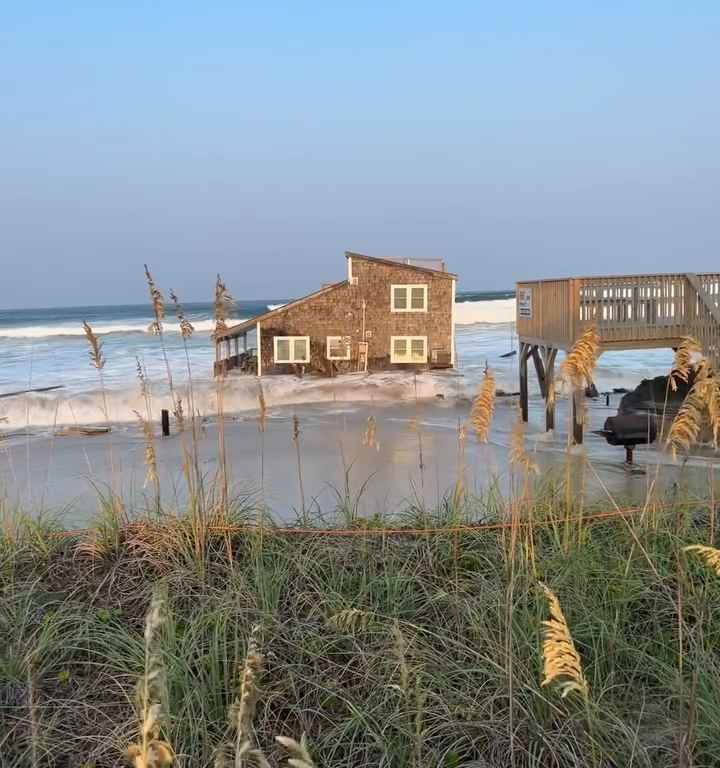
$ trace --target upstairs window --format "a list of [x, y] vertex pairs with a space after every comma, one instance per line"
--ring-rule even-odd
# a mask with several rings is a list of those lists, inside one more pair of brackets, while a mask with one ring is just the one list
[[391, 312], [427, 312], [427, 294], [428, 288], [427, 284], [416, 284], [412, 285], [391, 285]]
[[326, 353], [326, 357], [330, 360], [351, 360], [351, 352], [350, 337], [334, 336], [327, 336]]
[[296, 364], [310, 362], [310, 338], [307, 336], [276, 336], [274, 339], [274, 362]]
[[391, 363], [427, 363], [427, 337], [391, 336]]

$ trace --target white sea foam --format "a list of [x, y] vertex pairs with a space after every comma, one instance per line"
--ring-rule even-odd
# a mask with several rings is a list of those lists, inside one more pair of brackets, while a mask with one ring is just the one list
[[[263, 392], [268, 408], [318, 402], [338, 403], [367, 402], [389, 403], [437, 396], [450, 397], [458, 394], [464, 385], [459, 378], [445, 374], [426, 374], [415, 379], [411, 373], [390, 372], [386, 374], [349, 374], [331, 379], [315, 377], [298, 378], [290, 375], [263, 377]], [[77, 393], [59, 391], [44, 393], [37, 392], [0, 400], [0, 417], [8, 420], [4, 426], [12, 431], [25, 428], [48, 428], [56, 425], [104, 423], [108, 418], [111, 423], [124, 423], [137, 421], [137, 412], [145, 412], [145, 402], [136, 385], [106, 390], [105, 395], [97, 390]], [[259, 383], [255, 377], [229, 376], [223, 384], [223, 410], [227, 414], [257, 411]], [[216, 382], [206, 379], [193, 381], [194, 405], [201, 417], [213, 418], [218, 412]], [[157, 385], [152, 392], [152, 409], [156, 415], [163, 409], [173, 410], [166, 388]], [[188, 408], [188, 393], [182, 385], [175, 381], [176, 396], [181, 396], [186, 412]]]
[[456, 302], [455, 307], [455, 321], [456, 325], [487, 324], [503, 324], [515, 322], [516, 301], [513, 297], [508, 299]]
[[[0, 328], [0, 338], [31, 339], [84, 336], [84, 330], [80, 324], [72, 325], [54, 325], [50, 326], [36, 325]], [[113, 334], [149, 334], [149, 321], [144, 321], [135, 323], [111, 323], [92, 325], [93, 330], [98, 337]], [[195, 331], [200, 333], [205, 332], [209, 333], [213, 331], [215, 326], [215, 321], [211, 319], [191, 321]], [[163, 322], [163, 330], [167, 333], [180, 333], [179, 323], [169, 322]], [[227, 320], [228, 325], [243, 322], [243, 318]]]

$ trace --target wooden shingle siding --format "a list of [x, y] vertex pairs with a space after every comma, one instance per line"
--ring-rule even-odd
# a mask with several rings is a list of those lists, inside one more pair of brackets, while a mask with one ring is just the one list
[[[358, 342], [368, 341], [368, 370], [427, 368], [435, 349], [443, 361], [451, 360], [453, 337], [452, 318], [454, 278], [446, 273], [418, 269], [405, 264], [352, 256], [351, 267], [353, 281], [339, 284], [330, 289], [260, 318], [261, 334], [260, 352], [262, 374], [298, 372], [299, 366], [275, 363], [273, 356], [273, 340], [275, 336], [310, 336], [310, 363], [304, 367], [306, 371], [328, 374], [357, 370]], [[397, 365], [390, 362], [392, 336], [427, 337], [428, 364]], [[391, 312], [391, 289], [393, 285], [427, 285], [427, 312]], [[330, 360], [326, 356], [327, 336], [345, 336], [351, 339], [351, 360]], [[363, 314], [366, 334], [363, 339]]]

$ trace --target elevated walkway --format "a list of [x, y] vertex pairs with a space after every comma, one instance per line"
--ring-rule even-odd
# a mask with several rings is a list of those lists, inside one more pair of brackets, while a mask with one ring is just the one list
[[[715, 369], [720, 371], [720, 273], [662, 274], [573, 278], [519, 282], [517, 286], [517, 330], [520, 346], [519, 352], [521, 407], [523, 419], [528, 419], [528, 360], [533, 360], [546, 406], [546, 429], [554, 429], [555, 412], [553, 380], [557, 350], [568, 350], [589, 326], [595, 326], [600, 336], [601, 351], [677, 347], [684, 336], [691, 336], [697, 340]], [[575, 440], [582, 443], [582, 425], [576, 408]], [[577, 405], [578, 393], [572, 400]]]

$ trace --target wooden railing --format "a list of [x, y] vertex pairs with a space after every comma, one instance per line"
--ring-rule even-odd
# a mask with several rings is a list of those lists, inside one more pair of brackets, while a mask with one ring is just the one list
[[666, 274], [576, 278], [517, 283], [517, 333], [522, 340], [567, 350], [589, 325], [596, 325], [605, 349], [611, 349], [675, 346], [683, 336], [695, 336], [715, 366], [720, 370], [720, 273], [706, 274]]

